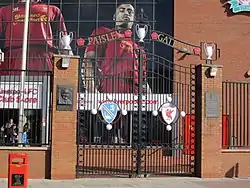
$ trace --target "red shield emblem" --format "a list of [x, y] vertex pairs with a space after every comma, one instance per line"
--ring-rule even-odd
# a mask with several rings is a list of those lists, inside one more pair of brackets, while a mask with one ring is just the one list
[[163, 120], [169, 125], [175, 122], [178, 118], [178, 110], [176, 106], [170, 103], [166, 103], [162, 105], [161, 111]]

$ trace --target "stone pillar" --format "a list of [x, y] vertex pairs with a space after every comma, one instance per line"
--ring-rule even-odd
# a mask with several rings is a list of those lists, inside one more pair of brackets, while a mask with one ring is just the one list
[[[196, 172], [198, 177], [205, 178], [218, 178], [222, 176], [221, 171], [221, 157], [222, 135], [222, 66], [216, 65], [205, 64], [203, 65], [198, 65], [196, 68], [196, 153]], [[217, 73], [215, 77], [211, 77], [210, 74], [211, 68], [217, 68]]]
[[[77, 116], [77, 95], [78, 89], [79, 61], [79, 57], [73, 56], [70, 57], [70, 63], [68, 68], [61, 68], [62, 57], [66, 57], [63, 55], [54, 55], [54, 69], [53, 82], [52, 115], [52, 131], [51, 162], [51, 179], [75, 179], [76, 175], [76, 163], [77, 153], [76, 138]], [[65, 91], [64, 88], [68, 88], [70, 91], [72, 96], [72, 102], [62, 102], [61, 91]]]

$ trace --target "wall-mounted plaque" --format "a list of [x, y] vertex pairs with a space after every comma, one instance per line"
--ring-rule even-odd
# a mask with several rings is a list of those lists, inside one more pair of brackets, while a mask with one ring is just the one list
[[74, 90], [72, 86], [57, 85], [57, 94], [56, 98], [57, 100], [56, 109], [59, 111], [72, 111], [73, 109], [73, 96]]
[[220, 104], [219, 94], [215, 92], [206, 92], [205, 95], [205, 117], [210, 118], [218, 118], [219, 116], [220, 111], [219, 106], [220, 108], [219, 102]]

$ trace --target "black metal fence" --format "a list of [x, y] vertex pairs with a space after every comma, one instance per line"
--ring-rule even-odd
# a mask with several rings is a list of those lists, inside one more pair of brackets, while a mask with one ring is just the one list
[[[21, 70], [1, 70], [0, 73], [0, 146], [16, 146], [20, 144], [28, 146], [39, 146], [48, 145], [50, 142], [50, 126], [51, 118], [50, 120], [51, 86], [51, 79], [52, 73], [47, 71], [25, 71], [25, 82], [23, 90], [21, 87]], [[24, 123], [23, 128], [22, 143], [18, 142], [18, 138], [19, 126], [19, 118], [23, 118]], [[24, 106], [24, 116], [20, 116], [20, 103], [22, 102]]]
[[250, 96], [250, 83], [244, 82], [234, 82], [224, 81], [223, 84], [223, 114], [222, 125], [223, 139], [222, 137], [223, 148], [230, 149], [249, 148], [250, 146], [250, 100], [249, 102]]
[[[96, 91], [79, 93], [77, 142], [78, 148], [77, 177], [92, 175], [129, 175], [127, 176], [154, 174], [152, 175], [169, 174], [178, 174], [193, 175], [195, 162], [195, 118], [195, 73], [193, 67], [188, 67], [175, 64], [159, 56], [151, 54], [147, 54], [146, 63], [155, 65], [153, 69], [148, 69], [146, 78], [150, 91], [120, 93], [115, 91], [116, 86], [113, 92], [105, 93]], [[159, 110], [162, 104], [168, 101], [170, 96], [173, 104], [186, 113], [186, 117], [180, 117], [178, 121], [172, 124], [171, 128], [168, 130]], [[121, 109], [118, 112], [117, 117], [110, 131], [103, 119], [99, 106], [107, 100], [111, 100], [117, 103]], [[110, 84], [126, 80], [128, 77], [121, 75], [112, 75]], [[94, 76], [90, 78], [85, 78], [85, 86], [80, 83], [79, 90], [87, 87], [88, 83], [93, 81], [99, 77]], [[141, 107], [138, 108], [140, 101], [137, 96], [142, 94]], [[106, 76], [103, 80], [107, 80]], [[153, 113], [158, 112], [158, 114]]]

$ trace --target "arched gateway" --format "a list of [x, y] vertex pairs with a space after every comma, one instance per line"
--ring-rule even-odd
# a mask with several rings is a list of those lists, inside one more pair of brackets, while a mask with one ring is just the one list
[[[81, 79], [79, 85], [78, 123], [77, 142], [78, 147], [77, 170], [77, 177], [92, 175], [98, 176], [107, 175], [126, 175], [130, 176], [154, 174], [178, 174], [193, 175], [195, 171], [195, 77], [194, 66], [184, 66], [170, 61], [166, 58], [156, 55], [152, 49], [153, 43], [161, 42], [185, 54], [201, 56], [201, 48], [178, 40], [162, 32], [152, 30], [143, 18], [142, 11], [134, 26], [134, 30], [109, 30], [105, 28], [94, 32], [88, 39], [88, 45], [85, 52], [85, 57], [82, 61], [82, 68], [80, 72]], [[78, 45], [84, 44], [84, 39], [78, 39]], [[87, 56], [94, 51], [94, 56]]]

